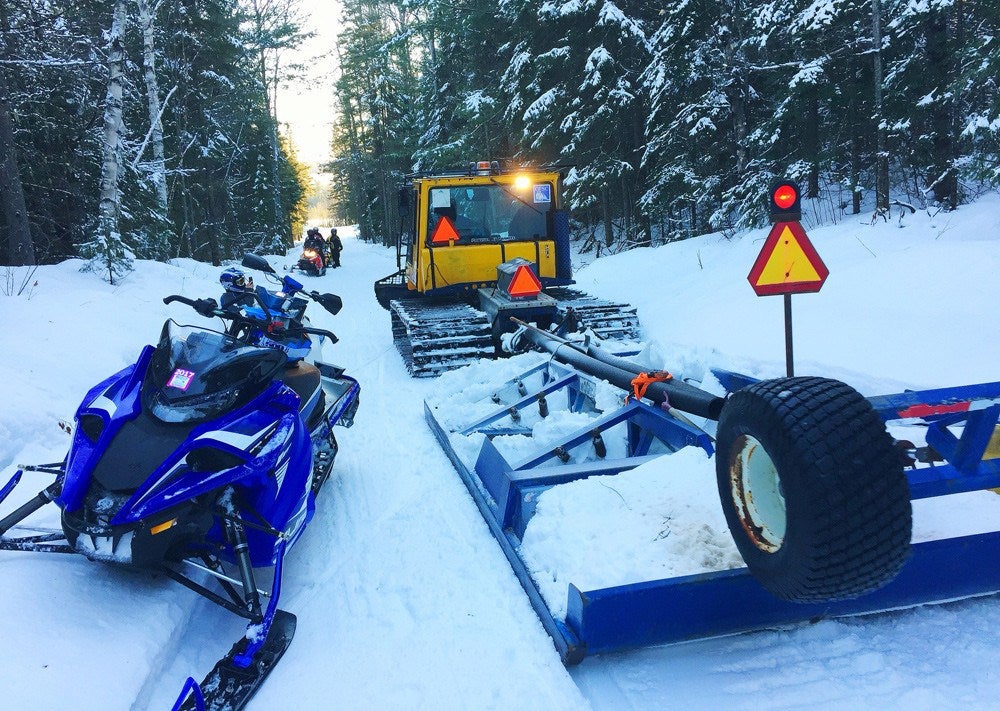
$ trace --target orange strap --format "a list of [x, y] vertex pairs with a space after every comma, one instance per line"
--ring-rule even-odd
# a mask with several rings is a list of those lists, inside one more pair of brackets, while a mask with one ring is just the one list
[[631, 382], [633, 389], [632, 395], [626, 397], [626, 403], [633, 396], [637, 399], [645, 398], [645, 394], [649, 385], [655, 382], [667, 382], [673, 379], [672, 374], [666, 371], [652, 371], [647, 373], [645, 372], [638, 374]]

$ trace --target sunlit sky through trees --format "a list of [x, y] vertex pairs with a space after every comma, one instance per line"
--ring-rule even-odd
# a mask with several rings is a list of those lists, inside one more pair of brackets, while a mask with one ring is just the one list
[[286, 62], [300, 62], [305, 65], [306, 75], [300, 80], [285, 84], [280, 88], [277, 103], [278, 118], [290, 135], [297, 151], [299, 159], [311, 167], [315, 178], [322, 181], [323, 177], [318, 171], [320, 165], [330, 160], [330, 142], [334, 112], [333, 86], [336, 57], [335, 45], [341, 11], [340, 3], [330, 0], [299, 0], [306, 21], [304, 29], [315, 33]]

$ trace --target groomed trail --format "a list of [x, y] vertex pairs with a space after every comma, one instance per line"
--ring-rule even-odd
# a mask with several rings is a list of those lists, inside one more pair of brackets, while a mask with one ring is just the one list
[[[340, 268], [320, 278], [301, 277], [308, 287], [342, 295], [345, 308], [336, 318], [311, 307], [313, 324], [335, 331], [341, 342], [324, 346], [324, 360], [344, 366], [363, 386], [355, 427], [336, 432], [341, 446], [333, 476], [320, 496], [316, 516], [287, 559], [280, 606], [298, 616], [297, 634], [286, 655], [249, 706], [250, 711], [289, 709], [762, 709], [989, 709], [1000, 699], [1000, 651], [990, 630], [1000, 623], [1000, 604], [990, 598], [591, 658], [566, 670], [468, 494], [424, 422], [422, 401], [442, 387], [439, 380], [412, 380], [392, 345], [389, 317], [375, 302], [371, 283], [395, 269], [394, 251], [347, 238]], [[16, 709], [170, 709], [187, 675], [201, 678], [242, 632], [240, 620], [162, 577], [124, 571], [78, 558], [0, 552], [0, 637], [7, 653], [0, 667], [0, 707]], [[995, 275], [997, 248], [976, 244], [971, 236], [996, 232], [996, 200], [971, 213], [982, 222], [939, 229], [923, 253], [913, 235], [887, 227], [869, 247], [847, 231], [812, 237], [834, 275], [821, 298], [796, 301], [797, 334], [802, 333], [801, 367], [847, 380], [867, 394], [996, 380], [997, 338], [978, 328], [1000, 297]], [[31, 299], [0, 298], [0, 312], [7, 329], [0, 369], [7, 392], [0, 405], [0, 485], [13, 474], [15, 462], [51, 462], [63, 457], [68, 440], [56, 422], [70, 418], [85, 390], [133, 360], [143, 344], [155, 342], [164, 318], [203, 324], [191, 311], [160, 302], [168, 293], [218, 297], [218, 268], [180, 259], [173, 265], [142, 263], [125, 283], [110, 288], [72, 262], [40, 269]], [[629, 279], [599, 263], [579, 274], [586, 291], [639, 305], [640, 317], [681, 368], [704, 360], [765, 377], [780, 366], [780, 302], [739, 300], [759, 242], [734, 243], [711, 237], [662, 252], [642, 250], [610, 259]], [[884, 303], [861, 319], [845, 320], [848, 336], [820, 333], [854, 305], [847, 293], [878, 282]], [[950, 259], [977, 286], [977, 300], [947, 301], [948, 283], [920, 269], [948, 270]], [[593, 564], [600, 567], [616, 556], [615, 521], [610, 513], [603, 548], [593, 550]], [[3, 507], [4, 512], [48, 483], [33, 477]], [[932, 340], [921, 330], [931, 306], [939, 332]], [[888, 263], [906, 264], [906, 274], [892, 279]], [[646, 288], [655, 276], [668, 286], [662, 294]], [[912, 280], [924, 285], [914, 303]], [[675, 305], [681, 289], [693, 299]], [[896, 323], [900, 338], [885, 339]], [[273, 256], [275, 267], [293, 262]]]

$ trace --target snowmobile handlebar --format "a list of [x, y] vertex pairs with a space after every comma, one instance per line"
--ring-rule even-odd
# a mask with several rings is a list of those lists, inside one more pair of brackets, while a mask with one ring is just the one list
[[[165, 304], [176, 302], [182, 303], [192, 307], [201, 315], [207, 317], [217, 317], [254, 326], [267, 328], [269, 321], [251, 317], [236, 311], [220, 309], [215, 299], [192, 299], [178, 295], [171, 295], [163, 298]], [[339, 339], [332, 331], [296, 324], [288, 325], [285, 330], [289, 332], [297, 332], [322, 336], [330, 339], [331, 343], [337, 343]], [[266, 314], [270, 314], [265, 304], [261, 303]]]
[[330, 339], [331, 343], [337, 343], [339, 340], [335, 334], [329, 330], [303, 326], [295, 326], [287, 330], [322, 336]]
[[169, 304], [175, 302], [179, 302], [192, 307], [200, 314], [207, 317], [214, 316], [216, 311], [219, 311], [217, 302], [213, 299], [192, 299], [178, 295], [171, 295], [163, 298], [163, 304]]
[[[314, 290], [308, 291], [297, 284], [296, 293], [301, 293], [319, 304], [332, 315], [338, 314], [343, 305], [341, 297], [331, 293], [320, 293]], [[263, 257], [252, 253], [246, 253], [242, 261], [242, 266], [264, 272], [269, 278], [280, 283], [280, 279], [275, 271]]]
[[332, 315], [337, 315], [342, 308], [343, 303], [340, 296], [330, 293], [320, 293], [314, 290], [308, 292], [302, 291], [314, 301], [322, 306], [326, 311]]

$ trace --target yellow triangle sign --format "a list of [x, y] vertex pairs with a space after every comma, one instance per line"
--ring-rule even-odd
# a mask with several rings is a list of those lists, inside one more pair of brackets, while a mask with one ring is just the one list
[[819, 274], [806, 255], [800, 244], [788, 227], [784, 226], [775, 248], [765, 264], [758, 284], [779, 284], [789, 282], [815, 281], [819, 280]]
[[798, 222], [778, 222], [772, 229], [748, 277], [751, 285], [758, 295], [765, 295], [819, 291], [829, 272]]

